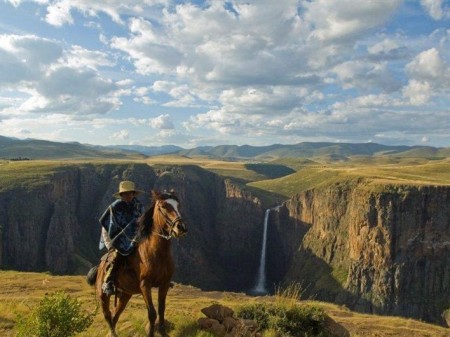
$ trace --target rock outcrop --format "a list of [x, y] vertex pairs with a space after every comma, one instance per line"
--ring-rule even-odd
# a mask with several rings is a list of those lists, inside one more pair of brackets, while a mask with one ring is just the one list
[[211, 333], [215, 336], [222, 337], [260, 337], [263, 335], [258, 331], [259, 327], [257, 322], [253, 320], [234, 318], [234, 312], [231, 308], [218, 304], [212, 304], [211, 306], [203, 308], [201, 311], [206, 317], [199, 318], [197, 322], [200, 328]]
[[[440, 186], [420, 186], [378, 185], [356, 181], [311, 190], [294, 196], [272, 215], [272, 236], [285, 243], [283, 251], [272, 254], [269, 272], [273, 280], [302, 282], [305, 296], [345, 304], [355, 310], [383, 314], [408, 316], [438, 323], [444, 309], [448, 308], [450, 301], [450, 187]], [[280, 271], [273, 261], [286, 260], [286, 268]]]

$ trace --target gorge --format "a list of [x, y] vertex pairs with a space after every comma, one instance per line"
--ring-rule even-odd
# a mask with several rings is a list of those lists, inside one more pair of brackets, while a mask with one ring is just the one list
[[[0, 187], [0, 224], [2, 233], [0, 263], [1, 268], [28, 271], [48, 271], [56, 274], [83, 273], [98, 260], [100, 253], [97, 249], [100, 230], [97, 219], [110, 202], [120, 180], [127, 179], [134, 180], [139, 188], [148, 192], [152, 189], [162, 190], [174, 188], [181, 200], [181, 211], [189, 226], [189, 235], [173, 244], [176, 266], [175, 281], [211, 290], [246, 291], [254, 286], [264, 251], [266, 286], [270, 292], [275, 285], [297, 282], [303, 286], [303, 296], [338, 303], [359, 311], [419, 318], [431, 322], [440, 322], [440, 314], [450, 306], [450, 186], [441, 186], [380, 183], [360, 178], [343, 182], [321, 185], [293, 195], [278, 208], [265, 211], [275, 206], [260, 198], [239, 182], [192, 165], [151, 167], [146, 164], [84, 164], [58, 166], [43, 175], [30, 180], [19, 179], [20, 183]], [[140, 199], [148, 206], [148, 193]], [[265, 250], [262, 246], [264, 234], [267, 238]]]

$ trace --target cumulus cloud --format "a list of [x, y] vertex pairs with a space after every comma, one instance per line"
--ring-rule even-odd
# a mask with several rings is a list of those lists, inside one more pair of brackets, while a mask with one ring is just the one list
[[311, 2], [304, 2], [303, 5], [305, 9], [305, 20], [314, 24], [315, 28], [310, 35], [312, 38], [316, 38], [322, 41], [348, 41], [354, 39], [380, 24], [388, 19], [393, 11], [402, 3], [402, 0], [393, 0], [369, 1], [361, 2], [356, 7], [354, 1], [350, 0], [332, 1], [322, 0]]
[[[93, 17], [97, 15], [97, 13], [103, 13], [107, 15], [115, 22], [119, 24], [123, 24], [121, 17], [121, 15], [134, 14], [143, 14], [144, 10], [143, 5], [156, 5], [160, 4], [164, 5], [168, 5], [168, 0], [152, 0], [144, 2], [137, 0], [122, 1], [118, 0], [110, 0], [106, 2], [101, 0], [58, 0], [50, 2], [43, 0], [34, 0], [35, 2], [39, 2], [47, 5], [47, 14], [45, 18], [50, 25], [60, 26], [73, 23], [72, 13], [76, 11], [80, 12], [87, 17]], [[20, 3], [20, 0], [9, 0], [16, 3]]]
[[2, 74], [0, 81], [0, 86], [24, 95], [23, 101], [13, 106], [18, 110], [14, 113], [27, 112], [56, 113], [65, 113], [70, 115], [83, 114], [103, 114], [117, 108], [120, 104], [116, 95], [117, 86], [110, 80], [101, 76], [97, 71], [96, 67], [113, 65], [104, 53], [87, 50], [78, 46], [73, 46], [68, 50], [64, 50], [59, 42], [31, 35], [0, 35], [0, 70]]
[[406, 69], [411, 76], [417, 79], [438, 81], [441, 82], [445, 81], [448, 75], [449, 68], [444, 63], [437, 49], [433, 48], [423, 52], [418, 55], [408, 64], [407, 63]]
[[61, 55], [63, 50], [59, 44], [55, 41], [31, 35], [5, 35], [0, 35], [0, 71], [2, 75], [0, 78], [0, 86], [11, 85], [17, 85], [22, 82], [39, 80], [39, 78], [49, 65], [56, 62]]
[[386, 63], [369, 63], [366, 61], [359, 60], [357, 61], [348, 61], [338, 65], [334, 69], [338, 79], [342, 83], [342, 87], [346, 89], [355, 88], [367, 91], [376, 89], [382, 91], [392, 91], [397, 89], [401, 86], [392, 76], [387, 68]]
[[99, 51], [89, 50], [77, 45], [73, 45], [70, 49], [65, 52], [65, 63], [68, 67], [73, 68], [85, 68], [96, 69], [103, 66], [107, 67], [111, 67], [115, 65], [115, 64], [107, 54], [103, 52]]
[[442, 19], [444, 17], [449, 15], [449, 8], [444, 8], [443, 5], [443, 1], [441, 0], [422, 0], [420, 1], [422, 5], [433, 19], [438, 20]]
[[422, 52], [415, 57], [411, 62], [406, 65], [406, 70], [410, 77], [407, 85], [403, 89], [403, 95], [414, 105], [421, 105], [427, 103], [433, 95], [438, 95], [442, 92], [448, 92], [450, 89], [450, 82], [449, 78], [450, 74], [450, 67], [441, 57], [439, 51], [435, 48], [433, 48]]
[[[0, 101], [0, 115], [5, 116], [9, 113], [60, 114], [82, 118], [91, 118], [116, 111], [131, 115], [134, 107], [141, 117], [128, 121], [136, 128], [154, 128], [162, 138], [171, 139], [177, 135], [174, 124], [182, 124], [193, 137], [211, 140], [210, 131], [228, 141], [231, 134], [240, 139], [279, 135], [288, 139], [327, 137], [327, 132], [342, 140], [350, 133], [359, 139], [365, 138], [385, 139], [405, 136], [399, 124], [419, 128], [413, 123], [402, 123], [401, 118], [432, 114], [425, 111], [433, 104], [449, 101], [449, 36], [445, 27], [410, 37], [405, 30], [390, 31], [385, 24], [392, 20], [399, 9], [411, 4], [398, 0], [364, 1], [355, 6], [353, 0], [279, 1], [228, 1], [222, 0], [201, 2], [158, 0], [139, 1], [61, 0], [50, 1], [38, 0], [44, 10], [39, 12], [46, 24], [63, 28], [81, 23], [76, 20], [85, 20], [102, 41], [101, 50], [88, 49], [88, 43], [75, 45], [31, 35], [0, 35], [0, 95], [8, 96], [1, 90], [14, 91], [19, 99]], [[444, 20], [448, 15], [448, 6], [440, 0], [421, 0], [422, 9], [436, 20]], [[154, 115], [141, 118], [149, 105], [161, 109]], [[187, 111], [183, 116], [167, 113], [181, 108]], [[21, 6], [21, 0], [8, 0], [13, 6]], [[129, 102], [135, 104], [129, 111], [122, 106]], [[134, 141], [135, 132], [129, 132], [127, 140]], [[117, 137], [124, 137], [116, 124]], [[410, 114], [405, 112], [408, 107], [412, 109]], [[104, 126], [114, 123], [106, 120]]]
[[403, 88], [403, 95], [408, 98], [411, 104], [416, 105], [422, 105], [428, 102], [432, 95], [432, 89], [430, 83], [425, 81], [419, 81], [414, 79], [409, 81], [408, 85]]
[[167, 114], [163, 115], [161, 115], [155, 118], [149, 120], [149, 124], [152, 128], [164, 130], [169, 130], [174, 129], [174, 126], [169, 115]]

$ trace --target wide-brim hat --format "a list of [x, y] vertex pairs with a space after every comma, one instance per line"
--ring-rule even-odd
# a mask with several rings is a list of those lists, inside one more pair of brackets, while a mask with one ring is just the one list
[[115, 196], [113, 197], [120, 198], [120, 193], [131, 192], [135, 192], [135, 195], [139, 195], [145, 192], [141, 190], [137, 190], [135, 187], [135, 183], [131, 181], [121, 181], [119, 185], [119, 191], [112, 195]]

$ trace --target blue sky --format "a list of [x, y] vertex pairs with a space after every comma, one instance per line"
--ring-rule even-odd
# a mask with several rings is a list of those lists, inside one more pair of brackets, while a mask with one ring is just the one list
[[146, 0], [142, 1], [54, 0], [0, 0], [0, 134], [4, 136], [78, 142], [102, 145], [119, 144], [137, 144], [151, 146], [173, 144], [188, 148], [203, 145], [233, 144], [266, 145], [277, 143], [290, 144], [306, 141], [350, 142], [355, 143], [373, 142], [391, 145], [411, 145], [450, 146], [450, 0], [333, 0], [299, 1], [290, 0], [196, 1]]

